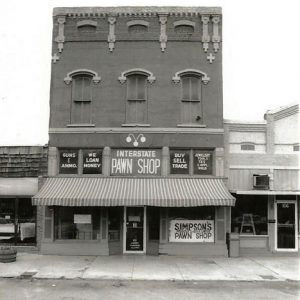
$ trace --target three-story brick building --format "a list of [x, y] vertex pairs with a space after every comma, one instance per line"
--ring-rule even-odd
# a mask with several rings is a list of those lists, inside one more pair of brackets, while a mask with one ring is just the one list
[[41, 253], [66, 254], [95, 254], [100, 255], [130, 253], [196, 255], [227, 255], [226, 234], [230, 232], [230, 208], [235, 201], [224, 184], [224, 145], [222, 79], [222, 16], [220, 8], [202, 7], [124, 7], [111, 8], [84, 7], [78, 8], [55, 8], [53, 16], [53, 58], [51, 78], [48, 175], [42, 188], [32, 200], [43, 211]]

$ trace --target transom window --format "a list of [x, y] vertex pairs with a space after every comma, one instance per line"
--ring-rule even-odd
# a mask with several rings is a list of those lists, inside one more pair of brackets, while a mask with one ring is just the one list
[[241, 150], [246, 151], [255, 151], [255, 144], [253, 143], [244, 143], [242, 144], [241, 145]]

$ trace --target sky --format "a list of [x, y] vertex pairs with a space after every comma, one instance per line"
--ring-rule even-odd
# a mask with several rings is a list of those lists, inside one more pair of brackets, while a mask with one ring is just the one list
[[[262, 121], [265, 111], [300, 102], [300, 26], [299, 21], [300, 1], [296, 0], [277, 1], [273, 0], [196, 0], [190, 0], [185, 3], [189, 6], [221, 6], [223, 11], [223, 103], [225, 119], [249, 121]], [[38, 1], [28, 0], [24, 1], [10, 0], [1, 2], [0, 35], [0, 145], [45, 145], [48, 141], [50, 75], [51, 57], [52, 19], [52, 7], [67, 6], [182, 6], [183, 0], [153, 0], [149, 1], [135, 0], [109, 0], [105, 1], [87, 0], [42, 0]]]

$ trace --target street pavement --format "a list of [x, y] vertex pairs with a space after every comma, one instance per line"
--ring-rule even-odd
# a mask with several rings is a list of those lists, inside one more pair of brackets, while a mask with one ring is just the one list
[[21, 279], [9, 278], [11, 279], [0, 278], [0, 299], [21, 300], [85, 300], [122, 300], [181, 300], [185, 299], [192, 300], [254, 300], [282, 300], [295, 300], [299, 299], [300, 283], [293, 281], [215, 281], [149, 281], [123, 281], [101, 280], [75, 279], [71, 280], [63, 279]]
[[300, 281], [300, 256], [278, 256], [256, 257], [224, 258], [207, 258], [172, 256], [140, 256], [136, 255], [118, 256], [68, 256], [46, 255], [19, 253], [16, 262], [8, 263], [0, 263], [0, 278], [64, 279], [105, 280], [123, 280], [130, 281], [134, 280], [147, 281], [178, 281], [182, 282], [191, 281], [265, 281], [274, 282], [291, 281], [296, 282]]

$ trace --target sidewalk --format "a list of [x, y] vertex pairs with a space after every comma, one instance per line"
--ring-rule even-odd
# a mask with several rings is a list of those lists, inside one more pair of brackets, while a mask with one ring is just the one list
[[97, 279], [126, 280], [153, 280], [188, 281], [209, 280], [232, 281], [283, 281], [287, 280], [300, 281], [300, 257], [258, 257], [254, 258], [250, 257], [232, 258], [210, 258], [159, 256], [68, 256], [43, 255], [20, 253], [17, 257], [17, 261], [12, 263], [0, 263], [0, 278], [6, 278], [10, 277], [19, 278], [56, 279], [64, 278], [67, 279]]

